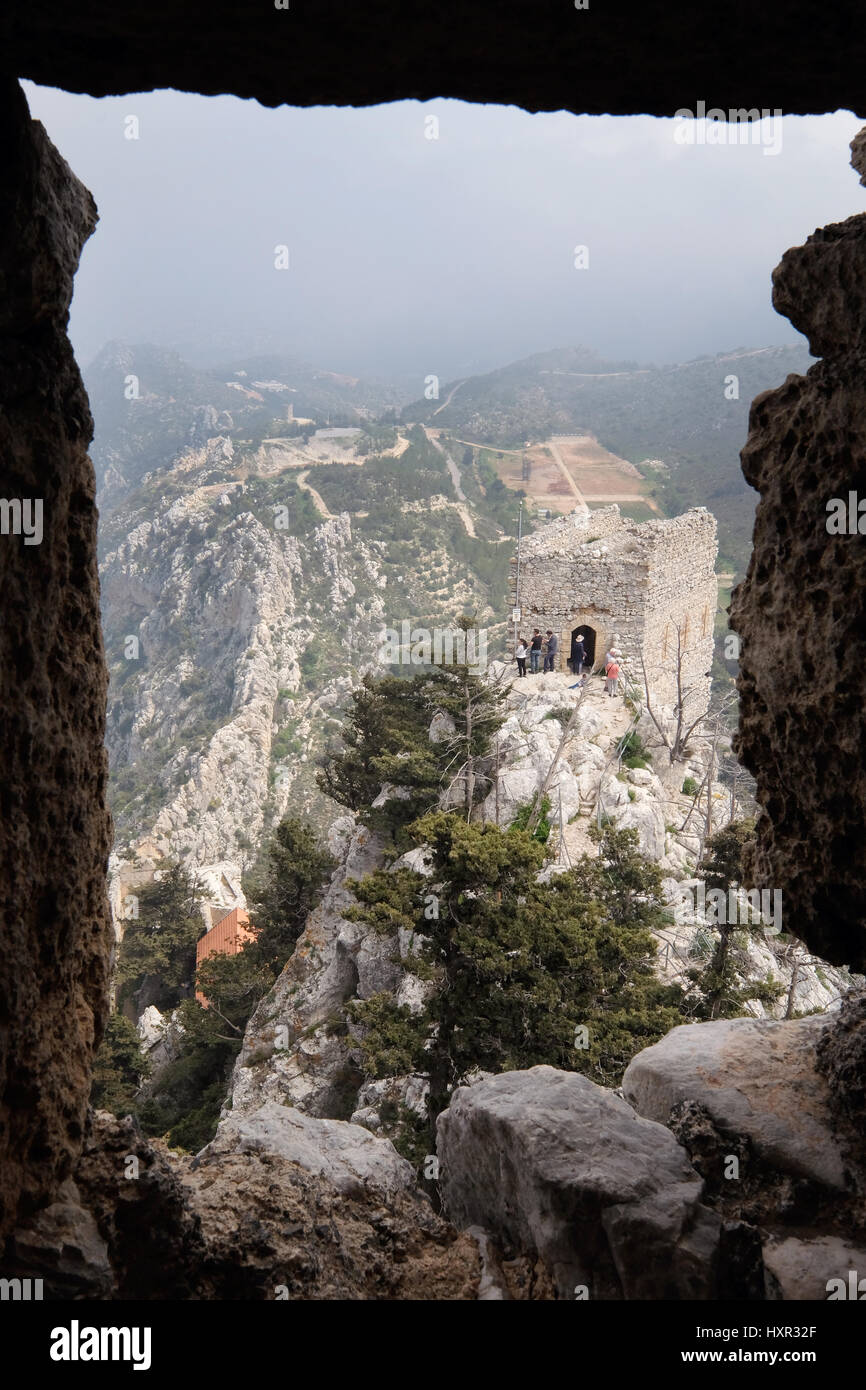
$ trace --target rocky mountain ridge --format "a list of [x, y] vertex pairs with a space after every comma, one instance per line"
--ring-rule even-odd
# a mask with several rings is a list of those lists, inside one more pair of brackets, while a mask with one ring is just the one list
[[[602, 818], [637, 833], [641, 852], [661, 866], [671, 922], [658, 935], [658, 972], [676, 982], [709, 955], [709, 929], [699, 911], [681, 911], [683, 890], [698, 883], [693, 874], [708, 827], [695, 824], [694, 795], [682, 789], [686, 777], [700, 785], [708, 774], [710, 743], [696, 738], [688, 762], [669, 765], [665, 749], [655, 756], [654, 767], [625, 768], [618, 750], [635, 717], [622, 700], [608, 700], [597, 677], [587, 693], [573, 691], [571, 676], [554, 674], [512, 682], [491, 788], [477, 815], [507, 827], [523, 804], [543, 785], [571, 712], [580, 699], [579, 718], [550, 788], [554, 829], [548, 873], [562, 872], [583, 853], [598, 853], [586, 832]], [[342, 915], [352, 900], [345, 880], [360, 878], [387, 863], [384, 843], [349, 815], [333, 822], [328, 843], [339, 864], [323, 901], [313, 913], [282, 975], [251, 1016], [234, 1072], [225, 1116], [252, 1115], [263, 1105], [286, 1104], [313, 1116], [347, 1119], [382, 1133], [384, 1111], [402, 1103], [421, 1113], [426, 1089], [416, 1076], [362, 1082], [356, 1040], [339, 1022], [345, 1003], [389, 990], [413, 1011], [421, 1006], [424, 986], [398, 963], [410, 945], [401, 937], [387, 938]], [[756, 1000], [746, 1007], [758, 1018], [781, 1018], [834, 1009], [853, 982], [847, 972], [817, 961], [787, 936], [779, 941], [770, 922], [766, 933], [743, 935], [737, 947], [741, 981], [774, 980], [785, 988], [771, 1007]], [[710, 779], [711, 831], [720, 830], [737, 810], [727, 785]], [[392, 863], [426, 872], [423, 852], [415, 849]], [[636, 725], [650, 739], [646, 715]], [[494, 666], [491, 680], [504, 673]]]

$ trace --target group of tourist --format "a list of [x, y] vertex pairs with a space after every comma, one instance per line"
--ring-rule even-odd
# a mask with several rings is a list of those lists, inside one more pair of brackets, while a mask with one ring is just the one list
[[[536, 628], [530, 641], [523, 637], [518, 639], [515, 655], [519, 677], [527, 676], [527, 659], [529, 663], [529, 674], [537, 674], [543, 658], [542, 674], [554, 671], [559, 648], [559, 637], [549, 628], [544, 635]], [[578, 679], [572, 689], [585, 684], [591, 664], [588, 660], [584, 634], [578, 631], [572, 638], [571, 649], [568, 664]], [[620, 652], [612, 645], [605, 655], [605, 693], [613, 698], [618, 692], [618, 683], [621, 673]]]
[[530, 674], [537, 674], [543, 656], [543, 673], [553, 672], [555, 668], [555, 661], [559, 648], [559, 640], [556, 634], [549, 630], [544, 635], [536, 628], [529, 644], [524, 637], [519, 638], [515, 655], [519, 676], [527, 676], [526, 664], [528, 657], [530, 665]]

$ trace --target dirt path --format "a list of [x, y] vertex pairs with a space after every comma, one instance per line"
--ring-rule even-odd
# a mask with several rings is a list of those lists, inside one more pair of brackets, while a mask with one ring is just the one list
[[459, 502], [464, 502], [467, 500], [461, 485], [461, 475], [455, 462], [450, 455], [446, 455], [446, 464], [454, 486], [456, 495]]
[[432, 412], [434, 416], [447, 407], [456, 393], [465, 382], [466, 379], [462, 379], [452, 388], [444, 402]]
[[328, 509], [319, 492], [306, 482], [307, 477], [310, 470], [308, 469], [297, 475], [297, 486], [310, 494], [317, 508], [321, 512], [325, 519], [333, 519], [333, 515]]
[[518, 456], [522, 456], [526, 451], [525, 449], [516, 450], [500, 448], [490, 444], [479, 443], [476, 441], [469, 441], [452, 436], [449, 436], [456, 442], [481, 450], [485, 450], [494, 454], [505, 454]]
[[651, 510], [660, 514], [660, 509], [652, 498], [639, 494], [608, 494], [588, 493], [585, 498], [592, 503], [643, 503]]
[[538, 374], [565, 375], [581, 378], [592, 379], [600, 379], [616, 377], [633, 377], [641, 375], [649, 374], [650, 369], [640, 369], [630, 372], [589, 373], [571, 372], [560, 369], [554, 369], [550, 370], [540, 369]]
[[590, 509], [562, 458], [554, 439], [550, 438], [546, 441], [546, 445], [578, 502], [585, 512], [589, 513]]
[[473, 520], [465, 505], [461, 501], [453, 505], [460, 516], [469, 537], [474, 539], [477, 538]]
[[[459, 503], [465, 503], [467, 499], [461, 484], [461, 475], [458, 467], [453, 459], [437, 438], [433, 436], [429, 429], [425, 426], [425, 432], [429, 440], [433, 445], [445, 458], [446, 466], [452, 481], [457, 499]], [[470, 517], [465, 523], [471, 536], [475, 536], [474, 527]]]

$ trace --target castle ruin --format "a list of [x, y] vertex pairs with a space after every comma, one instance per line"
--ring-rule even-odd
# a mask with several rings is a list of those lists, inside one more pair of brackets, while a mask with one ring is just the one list
[[642, 689], [645, 673], [653, 704], [670, 711], [676, 706], [678, 665], [686, 717], [695, 719], [708, 708], [718, 583], [714, 571], [717, 552], [716, 519], [704, 508], [695, 508], [675, 518], [637, 523], [622, 517], [618, 506], [613, 505], [590, 512], [572, 512], [543, 527], [522, 542], [519, 564], [516, 556], [511, 563], [512, 608], [519, 611], [515, 635], [530, 637], [534, 628], [556, 632], [560, 640], [559, 667], [564, 670], [574, 633], [584, 633], [588, 658], [598, 664], [612, 645], [621, 652], [625, 673]]

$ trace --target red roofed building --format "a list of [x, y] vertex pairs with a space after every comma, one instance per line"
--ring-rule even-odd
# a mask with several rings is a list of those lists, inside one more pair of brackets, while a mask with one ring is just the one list
[[[246, 942], [254, 939], [255, 933], [250, 924], [248, 914], [245, 909], [236, 907], [223, 913], [206, 933], [196, 944], [196, 971], [205, 959], [214, 954], [236, 955], [242, 950]], [[203, 1007], [207, 1007], [207, 1001], [204, 995], [197, 989], [196, 998]]]

